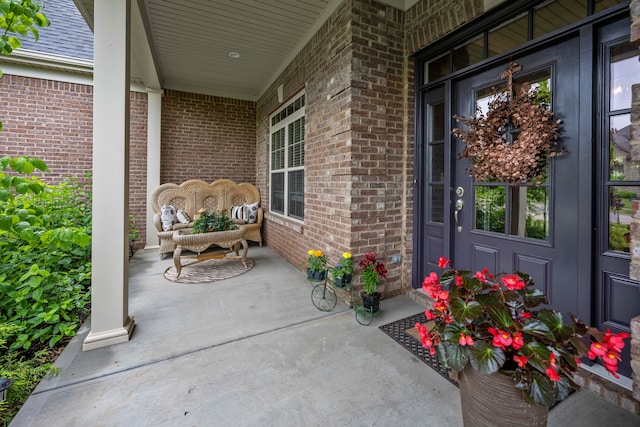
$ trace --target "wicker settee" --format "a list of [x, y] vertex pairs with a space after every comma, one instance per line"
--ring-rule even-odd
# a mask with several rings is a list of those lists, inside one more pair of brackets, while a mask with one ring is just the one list
[[238, 219], [233, 220], [246, 228], [245, 239], [256, 242], [262, 246], [261, 230], [263, 219], [263, 209], [259, 207], [260, 199], [260, 192], [252, 183], [239, 183], [226, 179], [221, 179], [210, 183], [199, 180], [190, 180], [181, 184], [167, 183], [161, 185], [152, 192], [150, 201], [154, 214], [154, 223], [158, 232], [158, 236], [160, 245], [159, 252], [162, 257], [173, 252], [176, 246], [173, 240], [174, 231], [190, 227], [191, 223], [174, 223], [170, 229], [164, 231], [161, 216], [161, 209], [163, 205], [169, 205], [187, 214], [190, 219], [194, 220], [200, 210], [220, 212], [224, 210], [231, 214], [233, 206], [254, 205], [258, 206], [254, 224]]

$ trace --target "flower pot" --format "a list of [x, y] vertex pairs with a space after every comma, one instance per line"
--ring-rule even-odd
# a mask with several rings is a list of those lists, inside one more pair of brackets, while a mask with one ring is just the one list
[[317, 272], [318, 271], [312, 271], [309, 267], [307, 270], [307, 278], [310, 280], [317, 281], [321, 281], [325, 279], [325, 275], [326, 273], [325, 271], [321, 271]]
[[476, 370], [468, 363], [460, 375], [459, 385], [464, 427], [487, 426], [516, 426], [541, 427], [546, 426], [549, 408], [539, 404], [530, 404], [525, 401], [522, 392], [515, 387], [512, 377], [498, 373], [490, 374], [483, 374]]
[[334, 283], [335, 286], [339, 288], [343, 288], [351, 283], [352, 279], [352, 275], [348, 274], [347, 274], [340, 278], [335, 278]]
[[379, 310], [380, 300], [381, 295], [378, 291], [372, 294], [365, 293], [367, 292], [362, 292], [361, 295], [362, 300], [364, 309], [373, 313], [375, 313]]

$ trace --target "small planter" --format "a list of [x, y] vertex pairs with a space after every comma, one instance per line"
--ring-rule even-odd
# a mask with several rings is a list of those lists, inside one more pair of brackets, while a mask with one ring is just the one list
[[362, 291], [361, 296], [362, 300], [364, 309], [372, 313], [376, 313], [379, 309], [381, 293], [377, 292], [370, 294]]
[[326, 271], [322, 271], [316, 272], [318, 271], [312, 271], [309, 267], [307, 270], [307, 278], [310, 280], [317, 281], [321, 281], [325, 280], [326, 275]]
[[334, 279], [334, 285], [339, 288], [343, 288], [348, 285], [351, 284], [352, 279], [352, 275], [348, 274], [347, 274], [343, 276], [344, 277]]

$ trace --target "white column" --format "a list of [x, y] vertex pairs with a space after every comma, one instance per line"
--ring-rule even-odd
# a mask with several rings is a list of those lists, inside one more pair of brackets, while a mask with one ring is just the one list
[[94, 0], [94, 66], [93, 121], [93, 201], [91, 330], [83, 343], [83, 351], [129, 341], [135, 323], [128, 313], [128, 238], [129, 118], [129, 56], [130, 34], [130, 0]]
[[147, 142], [147, 215], [146, 238], [146, 248], [158, 247], [159, 243], [157, 234], [157, 230], [153, 222], [154, 212], [149, 202], [151, 194], [160, 184], [161, 144], [161, 107], [162, 91], [148, 89], [148, 127], [147, 131], [148, 135]]

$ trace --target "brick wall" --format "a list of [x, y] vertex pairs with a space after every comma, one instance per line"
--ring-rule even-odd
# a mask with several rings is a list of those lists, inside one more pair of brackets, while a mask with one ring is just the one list
[[12, 157], [24, 155], [44, 159], [51, 172], [41, 175], [47, 183], [58, 183], [68, 175], [81, 176], [92, 167], [92, 117], [93, 111], [91, 86], [30, 78], [11, 75], [4, 75], [0, 80], [0, 112], [4, 130], [0, 134], [0, 156], [8, 155]]
[[130, 92], [130, 147], [129, 194], [129, 213], [134, 216], [135, 221], [134, 226], [138, 232], [139, 238], [134, 243], [135, 248], [144, 248], [146, 240], [146, 218], [147, 180], [147, 132], [148, 124], [147, 120], [148, 98], [146, 93], [134, 92]]
[[[85, 172], [92, 169], [92, 148], [93, 90], [92, 86], [9, 75], [4, 75], [0, 80], [0, 111], [2, 111], [3, 130], [0, 134], [0, 156], [8, 156], [12, 157], [24, 155], [45, 160], [50, 172], [37, 174], [48, 184], [57, 184], [68, 176], [83, 177]], [[143, 247], [146, 222], [146, 140], [147, 130], [146, 117], [147, 111], [146, 94], [131, 92], [130, 148], [130, 210], [136, 219], [136, 226], [142, 238], [136, 242], [136, 247]]]
[[406, 49], [409, 54], [415, 53], [459, 27], [484, 13], [484, 0], [421, 0], [407, 11], [405, 19]]
[[[390, 264], [391, 256], [411, 250], [411, 230], [406, 227], [410, 222], [412, 198], [410, 189], [413, 139], [407, 129], [412, 128], [412, 88], [406, 87], [410, 63], [405, 57], [403, 32], [404, 14], [396, 9], [368, 0], [350, 0], [341, 4], [328, 21], [259, 101], [257, 114], [258, 146], [257, 183], [263, 192], [267, 192], [268, 178], [269, 129], [268, 116], [279, 107], [276, 94], [278, 86], [283, 85], [286, 100], [304, 87], [306, 93], [305, 180], [305, 226], [270, 214], [264, 230], [270, 247], [297, 266], [304, 261], [308, 248], [321, 249], [329, 254], [331, 266], [338, 261], [344, 251], [351, 251], [358, 260], [365, 252], [376, 251], [389, 269], [389, 277], [382, 289], [386, 296], [401, 293], [402, 275], [401, 264]], [[405, 258], [405, 265], [410, 270], [410, 258]]]
[[162, 99], [161, 152], [161, 183], [171, 182], [180, 183], [190, 179], [199, 179], [209, 182], [222, 178], [230, 179], [239, 182], [256, 183], [256, 110], [254, 102], [167, 90]]

